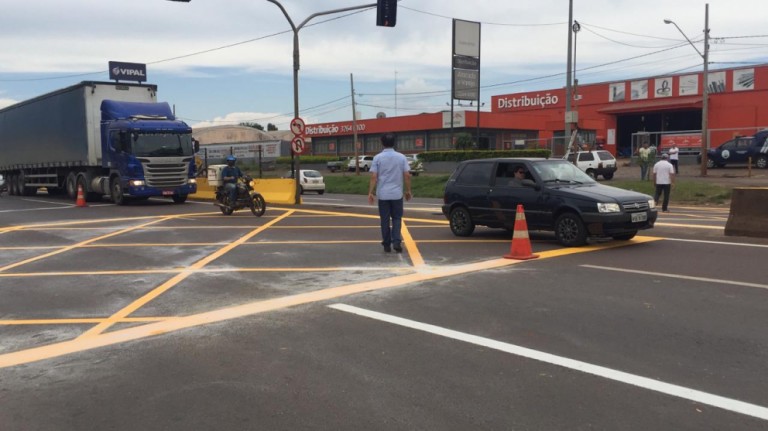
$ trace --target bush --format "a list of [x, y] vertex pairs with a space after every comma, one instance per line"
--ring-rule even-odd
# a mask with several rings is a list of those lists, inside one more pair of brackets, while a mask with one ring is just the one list
[[527, 149], [523, 150], [480, 150], [458, 151], [432, 151], [418, 154], [419, 159], [428, 162], [460, 162], [465, 160], [489, 158], [504, 157], [538, 157], [549, 158], [551, 155], [551, 151], [547, 149]]

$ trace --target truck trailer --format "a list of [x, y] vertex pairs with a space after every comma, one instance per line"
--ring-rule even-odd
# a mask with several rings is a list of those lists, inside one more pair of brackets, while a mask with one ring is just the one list
[[10, 194], [25, 196], [35, 194], [39, 188], [45, 187], [49, 194], [66, 194], [73, 199], [77, 198], [78, 189], [82, 189], [86, 202], [99, 201], [105, 194], [120, 206], [131, 200], [143, 200], [155, 196], [171, 197], [175, 203], [183, 203], [197, 188], [194, 156], [198, 148], [190, 126], [175, 117], [168, 103], [156, 101], [157, 85], [87, 81], [28, 100], [0, 110], [0, 172], [7, 181]]

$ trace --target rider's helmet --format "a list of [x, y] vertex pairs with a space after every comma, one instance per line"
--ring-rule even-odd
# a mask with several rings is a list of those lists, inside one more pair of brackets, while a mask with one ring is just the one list
[[226, 163], [230, 166], [234, 166], [234, 165], [236, 161], [237, 160], [235, 156], [231, 155], [228, 155], [226, 158]]

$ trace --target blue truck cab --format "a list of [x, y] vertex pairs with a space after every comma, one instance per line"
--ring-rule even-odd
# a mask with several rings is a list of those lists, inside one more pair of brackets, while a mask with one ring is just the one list
[[168, 196], [178, 203], [184, 202], [188, 195], [196, 192], [196, 170], [194, 156], [198, 149], [197, 142], [193, 140], [191, 127], [182, 121], [176, 119], [167, 103], [149, 103], [102, 100], [101, 107], [102, 167], [109, 170], [109, 191], [113, 201], [118, 204], [123, 204], [125, 198], [147, 198], [151, 196]]

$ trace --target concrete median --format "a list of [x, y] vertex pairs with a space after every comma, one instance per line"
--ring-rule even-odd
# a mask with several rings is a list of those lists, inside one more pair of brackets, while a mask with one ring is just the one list
[[732, 192], [730, 211], [724, 232], [726, 236], [742, 236], [768, 238], [768, 230], [766, 230], [766, 221], [768, 213], [768, 187], [751, 187], [749, 188], [734, 188]]
[[[262, 195], [267, 203], [274, 204], [295, 204], [295, 181], [292, 179], [254, 179], [254, 189]], [[206, 178], [198, 178], [197, 183], [197, 193], [189, 196], [190, 198], [202, 200], [215, 200], [215, 187], [209, 185]]]

